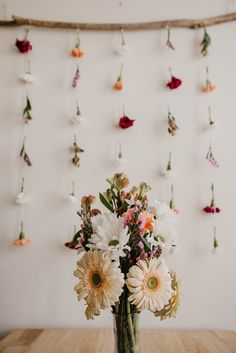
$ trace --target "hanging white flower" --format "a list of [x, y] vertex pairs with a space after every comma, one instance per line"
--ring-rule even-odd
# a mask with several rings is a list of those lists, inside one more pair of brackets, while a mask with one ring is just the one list
[[122, 28], [120, 32], [121, 36], [121, 43], [116, 49], [116, 53], [121, 56], [125, 55], [129, 50], [129, 48], [126, 43], [124, 35], [124, 31]]
[[173, 175], [173, 174], [172, 170], [168, 170], [166, 169], [162, 171], [161, 171], [160, 175], [164, 178], [167, 178], [165, 179], [172, 177]]
[[179, 219], [179, 215], [171, 209], [167, 204], [156, 201], [155, 204], [155, 208], [153, 209], [156, 219], [154, 222], [154, 234], [155, 238], [159, 243], [162, 248], [164, 254], [171, 254], [177, 251], [179, 247], [179, 235], [178, 231]]
[[118, 156], [119, 157], [115, 158], [115, 162], [116, 166], [120, 166], [126, 163], [127, 161], [123, 156], [122, 150], [121, 143], [119, 143], [119, 151]]
[[29, 72], [25, 72], [27, 73], [22, 74], [19, 76], [19, 80], [29, 84], [35, 83], [36, 79], [35, 79], [34, 75]]
[[156, 258], [152, 258], [149, 260], [139, 260], [138, 263], [130, 268], [127, 277], [126, 284], [131, 294], [128, 299], [132, 304], [136, 305], [138, 310], [146, 309], [154, 312], [158, 310], [162, 310], [164, 306], [168, 304], [173, 292], [171, 286], [172, 280], [168, 269], [164, 261]]
[[77, 263], [77, 267], [74, 273], [75, 276], [79, 278], [79, 283], [74, 287], [78, 297], [78, 300], [85, 299], [87, 307], [85, 312], [87, 319], [93, 319], [95, 315], [99, 315], [101, 309], [109, 308], [117, 302], [123, 290], [124, 280], [124, 276], [119, 267], [119, 261], [112, 261], [110, 252], [106, 252], [97, 250], [86, 252], [83, 256]]
[[[117, 218], [116, 214], [108, 214], [104, 214], [93, 217], [92, 221], [93, 229], [94, 233], [91, 235], [90, 242], [91, 243], [86, 246], [92, 249], [97, 249], [111, 252], [112, 259], [116, 260], [120, 257], [126, 256], [125, 250], [130, 250], [130, 248], [127, 244], [129, 240], [128, 227], [124, 227], [124, 221], [122, 217]], [[98, 220], [96, 221], [97, 216]]]
[[81, 114], [79, 106], [77, 100], [76, 103], [76, 115], [71, 119], [73, 120], [71, 120], [73, 124], [77, 125], [85, 121], [85, 116], [82, 114]]
[[79, 201], [77, 197], [73, 194], [71, 193], [68, 198], [68, 199], [71, 203], [75, 204], [79, 203]]
[[21, 205], [28, 203], [31, 201], [31, 197], [23, 192], [22, 190], [21, 192], [19, 192], [15, 200], [16, 204]]
[[211, 130], [219, 129], [220, 128], [220, 124], [216, 121], [212, 121], [208, 124], [207, 128]]

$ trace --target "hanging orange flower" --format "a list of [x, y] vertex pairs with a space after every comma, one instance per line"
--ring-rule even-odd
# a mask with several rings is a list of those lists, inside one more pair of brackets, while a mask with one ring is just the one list
[[17, 246], [23, 246], [28, 244], [29, 242], [30, 244], [30, 240], [26, 239], [25, 236], [23, 229], [23, 222], [21, 222], [21, 228], [18, 239], [14, 240], [13, 244]]
[[78, 30], [78, 35], [77, 42], [74, 48], [72, 49], [71, 54], [74, 57], [79, 57], [79, 58], [85, 55], [85, 52], [80, 49], [80, 37], [79, 32]]
[[123, 88], [122, 75], [123, 67], [123, 63], [121, 66], [120, 73], [113, 87], [115, 90], [122, 90]]
[[209, 93], [215, 90], [216, 88], [217, 87], [213, 84], [211, 82], [209, 78], [209, 70], [207, 65], [206, 70], [206, 84], [203, 88], [202, 91], [205, 93]]

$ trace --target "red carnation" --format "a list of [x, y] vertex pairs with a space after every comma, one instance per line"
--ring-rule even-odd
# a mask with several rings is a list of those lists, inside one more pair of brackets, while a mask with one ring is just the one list
[[32, 46], [30, 42], [30, 41], [23, 39], [25, 40], [19, 40], [17, 39], [15, 44], [18, 49], [21, 53], [27, 53], [32, 50]]
[[167, 83], [167, 87], [170, 89], [177, 89], [182, 83], [182, 81], [181, 80], [177, 78], [172, 75], [171, 78], [171, 80]]
[[133, 126], [135, 120], [133, 120], [128, 117], [124, 115], [124, 116], [120, 118], [119, 123], [119, 127], [123, 129], [126, 129], [132, 126]]
[[207, 206], [203, 208], [203, 211], [207, 213], [212, 213], [212, 214], [216, 213], [220, 213], [220, 208], [215, 206], [214, 190], [214, 185], [212, 182], [211, 187], [212, 197], [210, 206]]

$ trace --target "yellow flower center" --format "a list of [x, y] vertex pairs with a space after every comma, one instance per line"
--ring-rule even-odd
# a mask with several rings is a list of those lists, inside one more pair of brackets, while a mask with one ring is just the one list
[[158, 281], [156, 277], [150, 277], [147, 282], [147, 287], [152, 290], [157, 288], [158, 286]]
[[101, 275], [97, 272], [96, 272], [92, 274], [92, 282], [95, 287], [100, 287], [102, 284], [102, 279]]
[[107, 244], [110, 246], [115, 246], [119, 244], [119, 241], [115, 239], [113, 240], [112, 240]]

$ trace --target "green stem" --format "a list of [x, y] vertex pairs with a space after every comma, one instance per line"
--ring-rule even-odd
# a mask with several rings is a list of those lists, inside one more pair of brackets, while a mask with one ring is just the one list
[[133, 325], [131, 317], [130, 308], [130, 303], [127, 299], [127, 317], [129, 330], [130, 336], [131, 341], [132, 351], [135, 353], [135, 346], [136, 344], [134, 336]]

